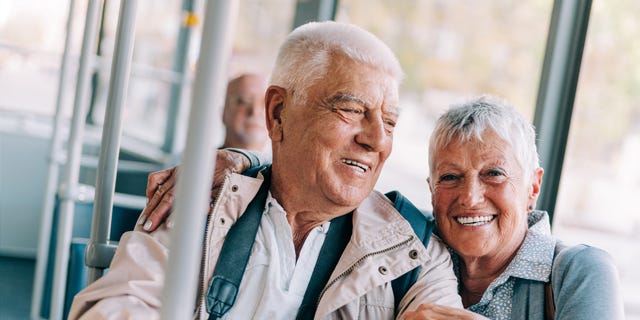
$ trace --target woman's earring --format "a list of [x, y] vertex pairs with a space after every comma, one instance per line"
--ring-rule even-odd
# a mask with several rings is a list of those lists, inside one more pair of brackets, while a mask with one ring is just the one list
[[534, 209], [533, 205], [529, 205], [528, 207], [529, 211], [532, 211]]

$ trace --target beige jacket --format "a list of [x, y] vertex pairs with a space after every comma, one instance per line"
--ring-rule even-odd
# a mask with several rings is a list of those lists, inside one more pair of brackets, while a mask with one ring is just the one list
[[[417, 282], [409, 290], [400, 303], [400, 312], [417, 308], [419, 304], [429, 302], [463, 308], [457, 292], [457, 280], [453, 272], [450, 256], [441, 240], [433, 235], [427, 250], [413, 232], [412, 228], [393, 207], [392, 203], [383, 195], [374, 191], [354, 212], [352, 237], [332, 274], [320, 300], [315, 319], [394, 319], [394, 299], [390, 281], [420, 265], [422, 266]], [[168, 257], [169, 238], [167, 229], [164, 225], [151, 234], [139, 231], [126, 232], [122, 238], [108, 273], [79, 293], [74, 300], [68, 319], [159, 319], [160, 302]], [[194, 319], [208, 319], [204, 298], [224, 239], [229, 229], [244, 211], [259, 189], [262, 179], [233, 174], [226, 178], [220, 194], [207, 223], [205, 245], [202, 266], [204, 273], [198, 289], [198, 301], [194, 305]], [[414, 250], [419, 254], [409, 254]]]

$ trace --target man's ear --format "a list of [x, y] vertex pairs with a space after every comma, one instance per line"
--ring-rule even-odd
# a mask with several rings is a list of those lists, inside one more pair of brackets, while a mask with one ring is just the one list
[[231, 115], [230, 114], [230, 110], [228, 110], [232, 107], [226, 103], [226, 100], [224, 106], [223, 104], [223, 108], [222, 121], [224, 126], [226, 127], [230, 126], [231, 120], [232, 119], [229, 119]]
[[269, 135], [272, 141], [278, 141], [282, 140], [283, 132], [284, 113], [286, 96], [286, 89], [273, 85], [268, 87], [265, 96], [266, 118], [266, 122]]

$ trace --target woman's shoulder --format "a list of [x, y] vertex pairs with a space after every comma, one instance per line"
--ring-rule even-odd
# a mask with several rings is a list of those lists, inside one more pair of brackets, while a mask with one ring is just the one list
[[560, 261], [590, 262], [597, 261], [606, 261], [612, 259], [610, 254], [606, 251], [599, 248], [584, 244], [581, 244], [569, 246], [566, 245], [561, 242], [557, 243], [557, 251], [556, 258]]
[[553, 264], [553, 270], [551, 274], [551, 280], [556, 308], [556, 319], [624, 319], [622, 295], [620, 293], [620, 285], [616, 268], [609, 253], [601, 249], [586, 245], [568, 246], [558, 252]]
[[568, 276], [579, 276], [580, 273], [593, 275], [598, 274], [615, 272], [615, 265], [611, 256], [608, 252], [599, 248], [583, 244], [568, 246], [559, 243], [553, 265], [554, 273], [563, 277]]

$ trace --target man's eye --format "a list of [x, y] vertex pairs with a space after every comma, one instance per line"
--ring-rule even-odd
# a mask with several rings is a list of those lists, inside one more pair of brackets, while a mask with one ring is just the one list
[[363, 111], [359, 109], [347, 108], [343, 109], [340, 109], [344, 112], [351, 113], [357, 115], [363, 114]]
[[334, 112], [335, 111], [345, 117], [351, 119], [355, 120], [356, 119], [361, 119], [365, 114], [364, 110], [363, 109], [347, 107], [341, 107], [339, 108], [334, 108]]
[[396, 127], [396, 122], [391, 120], [387, 120], [386, 122], [385, 120], [385, 125], [392, 129]]
[[459, 178], [455, 175], [451, 174], [445, 174], [440, 177], [440, 181], [442, 182], [446, 182], [453, 181], [457, 180]]
[[232, 97], [231, 100], [232, 104], [239, 105], [248, 105], [253, 104], [253, 99], [248, 97]]

